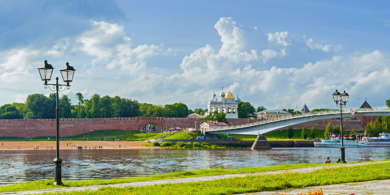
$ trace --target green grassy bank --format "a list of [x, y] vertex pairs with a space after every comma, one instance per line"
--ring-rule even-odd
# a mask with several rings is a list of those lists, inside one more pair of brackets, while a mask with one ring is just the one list
[[198, 135], [199, 136], [203, 136], [203, 134], [198, 131], [194, 132], [184, 131], [180, 131], [182, 132], [179, 132], [173, 135], [169, 136], [163, 139], [177, 139], [175, 140], [180, 139], [196, 139]]
[[[109, 140], [117, 139], [124, 140], [141, 141], [145, 141], [151, 139], [155, 139], [159, 137], [161, 137], [170, 133], [142, 133], [138, 130], [126, 131], [128, 130], [97, 130], [99, 131], [95, 131], [91, 132], [70, 137], [61, 137], [61, 141], [70, 141], [68, 140], [77, 141], [85, 141], [88, 139], [89, 141], [93, 141], [104, 140], [105, 138]], [[51, 141], [55, 140], [55, 136], [45, 136], [41, 137], [31, 138], [31, 141]], [[26, 141], [27, 138], [16, 137], [0, 137], [0, 141]], [[30, 137], [27, 140], [30, 141]], [[47, 139], [50, 138], [49, 140]]]
[[101, 188], [96, 191], [82, 191], [58, 193], [46, 193], [49, 194], [70, 194], [74, 195], [89, 194], [134, 194], [147, 195], [152, 194], [156, 195], [175, 194], [181, 195], [188, 194], [204, 194], [208, 195], [227, 194], [247, 193], [296, 188], [302, 188], [312, 186], [320, 186], [343, 183], [376, 180], [390, 179], [390, 171], [389, 167], [390, 163], [386, 163], [382, 164], [375, 164], [350, 167], [344, 167], [318, 170], [307, 173], [290, 173], [255, 176], [238, 177], [209, 181], [169, 184], [148, 186], [134, 187], [105, 187]]
[[[100, 185], [120, 183], [124, 183], [142, 181], [147, 181], [168, 179], [181, 178], [195, 177], [208, 176], [229, 174], [248, 173], [252, 173], [269, 171], [284, 170], [312, 167], [325, 166], [334, 165], [337, 163], [329, 164], [304, 163], [302, 164], [285, 164], [267, 167], [251, 167], [235, 169], [224, 169], [220, 168], [210, 169], [205, 169], [190, 171], [182, 171], [164, 174], [155, 175], [147, 177], [141, 177], [119, 178], [107, 180], [95, 179], [91, 180], [75, 181], [71, 181], [63, 180], [64, 186], [53, 186], [54, 179], [44, 180], [39, 180], [31, 182], [27, 182], [9, 185], [7, 186], [0, 186], [0, 192], [20, 191], [27, 190], [50, 189], [54, 188], [71, 187], [85, 186]], [[388, 166], [390, 163], [384, 163]]]
[[220, 145], [208, 144], [210, 143], [205, 142], [199, 143], [201, 142], [192, 142], [194, 143], [188, 142], [178, 142], [174, 144], [169, 143], [171, 142], [166, 142], [160, 143], [157, 141], [150, 144], [146, 144], [146, 146], [150, 146], [163, 147], [169, 149], [213, 149], [219, 149], [238, 148], [249, 148], [247, 147], [246, 147], [234, 144]]

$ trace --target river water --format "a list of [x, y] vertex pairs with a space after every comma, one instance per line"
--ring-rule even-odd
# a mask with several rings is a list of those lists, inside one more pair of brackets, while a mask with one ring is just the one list
[[[167, 173], [176, 171], [191, 170], [195, 170], [209, 168], [238, 168], [268, 166], [289, 163], [323, 163], [328, 156], [332, 161], [336, 161], [340, 154], [340, 148], [273, 148], [275, 149], [260, 151], [252, 151], [248, 149], [201, 150], [88, 150], [65, 150], [61, 151], [60, 155], [63, 160], [62, 169], [63, 179], [70, 180], [84, 180], [93, 178], [106, 179], [121, 177], [147, 176], [155, 174]], [[40, 179], [54, 178], [54, 164], [52, 163], [55, 156], [55, 150], [51, 151], [6, 151], [0, 154], [0, 185]], [[390, 159], [390, 148], [346, 148], [346, 162]]]

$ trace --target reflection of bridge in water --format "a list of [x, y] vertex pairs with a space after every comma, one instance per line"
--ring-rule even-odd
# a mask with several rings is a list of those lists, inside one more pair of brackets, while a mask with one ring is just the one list
[[[314, 121], [319, 120], [331, 119], [340, 118], [340, 110], [336, 111], [326, 111], [322, 112], [297, 115], [271, 119], [256, 122], [242, 125], [231, 126], [223, 128], [206, 131], [206, 134], [246, 134], [253, 135], [264, 134], [286, 127], [302, 123]], [[357, 109], [353, 116], [348, 110], [343, 110], [342, 115], [346, 118], [350, 117], [367, 116], [390, 116], [390, 108], [378, 108], [376, 109]]]

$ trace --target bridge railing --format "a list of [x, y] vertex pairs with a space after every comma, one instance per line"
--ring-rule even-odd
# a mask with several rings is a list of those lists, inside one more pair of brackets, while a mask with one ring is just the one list
[[[334, 114], [340, 114], [340, 110], [331, 110], [327, 111], [322, 111], [314, 113], [306, 113], [296, 114], [291, 116], [287, 116], [269, 119], [267, 119], [250, 123], [232, 126], [229, 126], [214, 130], [214, 131], [227, 130], [241, 128], [257, 126], [259, 125], [266, 124], [278, 121], [281, 121], [293, 119], [302, 118], [310, 116], [318, 116]], [[390, 108], [372, 108], [374, 109], [358, 108], [360, 109], [355, 109], [356, 113], [363, 112], [369, 112], [386, 111], [390, 111]], [[350, 110], [346, 109], [342, 109], [342, 113], [346, 114], [350, 114]]]

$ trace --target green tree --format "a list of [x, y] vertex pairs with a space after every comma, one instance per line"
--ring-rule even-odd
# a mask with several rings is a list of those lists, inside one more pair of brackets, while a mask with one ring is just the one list
[[78, 111], [76, 116], [78, 117], [76, 118], [85, 118], [85, 112], [83, 107], [84, 103], [84, 98], [82, 94], [81, 93], [77, 93], [75, 94], [77, 99], [78, 99], [78, 108], [77, 106]]
[[[27, 111], [32, 113], [27, 115], [30, 117], [37, 118], [51, 118], [53, 117], [49, 117], [50, 110], [48, 109], [49, 107], [49, 102], [47, 97], [42, 94], [32, 94], [27, 97], [26, 103], [25, 105]], [[50, 111], [54, 113], [55, 113], [55, 110]]]
[[10, 104], [6, 104], [0, 107], [0, 119], [22, 119], [23, 117], [20, 113], [18, 109], [14, 106]]
[[240, 101], [242, 102], [238, 102], [238, 106], [237, 110], [238, 114], [238, 118], [248, 118], [253, 115], [254, 111], [255, 113], [255, 108], [248, 102], [244, 102]]
[[261, 105], [262, 106], [258, 106], [256, 110], [258, 111], [256, 112], [260, 112], [266, 110], [267, 110], [267, 108]]
[[314, 139], [316, 138], [316, 132], [314, 126], [312, 126], [309, 133], [310, 137]]
[[371, 122], [366, 126], [365, 130], [365, 134], [371, 137], [375, 137], [379, 136], [380, 133], [382, 133], [382, 129], [380, 124], [376, 121], [375, 122]]
[[290, 140], [294, 135], [294, 131], [292, 126], [289, 126], [287, 130], [287, 136]]
[[389, 109], [390, 107], [390, 99], [386, 100], [386, 105]]
[[[334, 128], [333, 133], [336, 134], [341, 134], [340, 127], [341, 126], [337, 126], [335, 127]], [[343, 132], [344, 136], [346, 132], [345, 129], [345, 128], [343, 125]]]
[[326, 127], [324, 134], [325, 139], [329, 139], [329, 135], [333, 133], [334, 129], [332, 124], [333, 123], [329, 122]]
[[68, 95], [63, 95], [60, 100], [60, 109], [59, 107], [60, 111], [59, 110], [60, 114], [60, 118], [72, 118], [71, 109], [72, 108], [71, 101], [67, 96]]
[[89, 102], [90, 104], [90, 118], [100, 118], [101, 116], [101, 108], [99, 103], [100, 101], [100, 95], [96, 94], [94, 94], [91, 98]]
[[99, 102], [101, 112], [100, 113], [102, 118], [110, 118], [112, 117], [113, 109], [113, 108], [111, 104], [111, 98], [109, 96], [105, 96], [101, 98], [100, 97]]
[[302, 128], [302, 130], [301, 135], [302, 139], [306, 139], [308, 136], [308, 132], [305, 126]]
[[350, 136], [356, 133], [356, 130], [354, 129], [353, 128], [350, 132], [349, 136]]
[[224, 113], [218, 113], [218, 111], [215, 111], [215, 112], [205, 117], [201, 122], [201, 123], [206, 122], [210, 122], [208, 121], [213, 122], [215, 121], [220, 122], [226, 122], [224, 123], [229, 124], [226, 118], [226, 114]]

